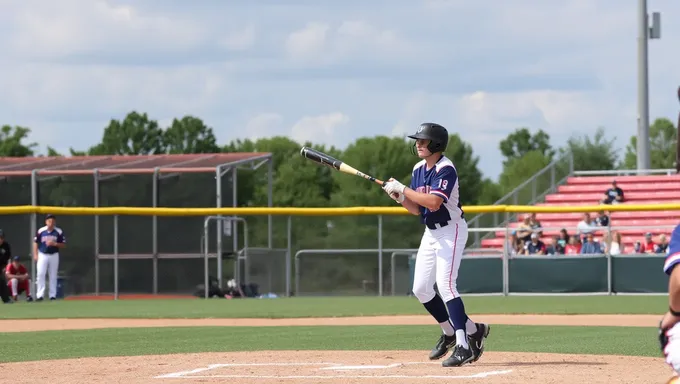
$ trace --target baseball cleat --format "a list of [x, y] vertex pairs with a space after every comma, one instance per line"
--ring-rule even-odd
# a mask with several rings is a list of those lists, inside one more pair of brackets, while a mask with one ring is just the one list
[[468, 341], [469, 345], [474, 357], [472, 362], [476, 362], [482, 355], [484, 351], [485, 345], [485, 340], [488, 336], [490, 332], [490, 325], [483, 323], [476, 323], [477, 328], [477, 332], [471, 335], [468, 335]]
[[53, 301], [57, 300], [56, 299], [55, 297], [52, 297], [48, 300]]
[[450, 336], [446, 336], [443, 333], [435, 346], [431, 351], [429, 355], [429, 360], [437, 360], [441, 358], [447, 354], [451, 348], [455, 345], [456, 341], [456, 335]]
[[26, 301], [28, 302], [32, 302], [33, 300], [34, 299], [30, 296], [27, 296]]
[[42, 302], [44, 300], [43, 297], [40, 297], [36, 299], [36, 302]]
[[465, 348], [459, 345], [456, 345], [453, 354], [447, 359], [442, 362], [442, 367], [458, 367], [468, 363], [471, 363], [474, 358], [474, 356], [470, 348]]

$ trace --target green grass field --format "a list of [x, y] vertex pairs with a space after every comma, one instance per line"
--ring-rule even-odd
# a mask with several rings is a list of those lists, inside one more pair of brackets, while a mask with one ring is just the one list
[[[194, 299], [153, 300], [87, 301], [67, 301], [15, 304], [11, 307], [2, 307], [0, 319], [61, 318], [286, 318], [394, 315], [424, 315], [425, 311], [414, 297], [324, 297], [320, 298], [287, 298], [252, 300]], [[518, 296], [507, 297], [495, 296], [464, 298], [467, 313], [476, 314], [662, 314], [667, 308], [668, 300], [666, 296], [558, 296], [548, 297]]]
[[[355, 350], [430, 350], [439, 334], [439, 327], [434, 326], [411, 326], [253, 327], [141, 328], [123, 328], [92, 330], [7, 333], [2, 336], [4, 344], [14, 352], [0, 357], [0, 362], [99, 356], [113, 356], [224, 351], [279, 350], [322, 350], [326, 349]], [[64, 318], [290, 318], [313, 317], [427, 314], [415, 298], [397, 297], [353, 297], [331, 298], [326, 297], [252, 300], [221, 300], [217, 299], [100, 301], [63, 301], [40, 303], [21, 303], [1, 307], [0, 319]], [[659, 356], [656, 328], [610, 327], [511, 326], [495, 325], [487, 347], [491, 351], [512, 351]], [[660, 316], [667, 308], [667, 296], [583, 296], [575, 297], [465, 297], [466, 310], [471, 314], [547, 313], [558, 314], [655, 314]]]

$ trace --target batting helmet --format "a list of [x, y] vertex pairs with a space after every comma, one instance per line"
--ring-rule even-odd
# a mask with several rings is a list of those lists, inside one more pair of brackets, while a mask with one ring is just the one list
[[[447, 148], [449, 136], [448, 131], [442, 126], [435, 123], [422, 123], [415, 134], [407, 136], [415, 140], [420, 139], [430, 140], [427, 149], [432, 153], [443, 151]], [[415, 142], [414, 144], [414, 150], [415, 148]]]

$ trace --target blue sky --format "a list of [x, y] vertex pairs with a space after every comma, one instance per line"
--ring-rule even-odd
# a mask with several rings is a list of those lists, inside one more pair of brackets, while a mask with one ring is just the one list
[[[622, 149], [636, 130], [636, 97], [637, 1], [609, 0], [476, 0], [348, 0], [342, 1], [314, 0], [208, 0], [194, 1], [164, 0], [106, 1], [96, 0], [24, 1], [0, 0], [0, 124], [24, 125], [34, 130], [30, 140], [65, 151], [71, 146], [82, 150], [98, 142], [109, 118], [121, 119], [132, 109], [145, 112], [165, 126], [175, 117], [191, 114], [203, 118], [215, 131], [221, 144], [233, 139], [286, 135], [300, 141], [308, 140], [343, 147], [360, 136], [405, 135], [424, 121], [440, 122], [472, 145], [485, 176], [496, 178], [502, 169], [498, 142], [519, 125], [547, 131], [555, 144], [562, 145], [571, 134], [591, 133], [601, 125]], [[650, 116], [676, 119], [679, 106], [675, 93], [679, 84], [680, 24], [671, 20], [680, 17], [680, 3], [672, 0], [648, 0], [649, 11], [662, 11], [662, 39], [649, 41]]]

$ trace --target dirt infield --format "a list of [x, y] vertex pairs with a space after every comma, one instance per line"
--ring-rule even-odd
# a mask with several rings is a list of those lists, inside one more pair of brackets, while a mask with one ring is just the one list
[[[312, 383], [346, 384], [351, 383], [439, 383], [443, 382], [513, 384], [532, 383], [665, 383], [672, 371], [661, 358], [617, 356], [525, 353], [487, 351], [477, 363], [458, 368], [442, 368], [440, 362], [430, 362], [427, 358], [428, 351], [258, 351], [190, 354], [132, 357], [88, 358], [3, 364], [1, 368], [23, 373], [20, 382], [41, 383], [70, 383], [77, 382], [100, 383], [120, 382], [139, 383]], [[387, 316], [382, 317], [315, 318], [295, 319], [69, 319], [65, 321], [43, 320], [0, 320], [0, 332], [11, 332], [122, 327], [215, 326], [392, 325], [433, 324], [429, 316]], [[659, 316], [634, 315], [475, 315], [474, 320], [498, 324], [620, 326], [655, 327]]]

